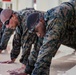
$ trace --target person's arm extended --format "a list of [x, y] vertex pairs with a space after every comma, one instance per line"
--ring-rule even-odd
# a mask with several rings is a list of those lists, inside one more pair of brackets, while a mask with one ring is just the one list
[[30, 74], [31, 74], [32, 70], [34, 69], [34, 65], [37, 59], [38, 53], [43, 42], [43, 38], [42, 38], [36, 37], [38, 38], [35, 38], [34, 46], [31, 51], [29, 56], [27, 64], [26, 63], [25, 73]]
[[15, 62], [16, 59], [20, 52], [21, 42], [21, 35], [16, 29], [15, 35], [14, 33], [13, 43], [12, 47], [13, 45], [10, 55], [11, 60], [9, 60], [1, 62], [2, 63], [6, 63], [10, 64]]
[[15, 60], [18, 56], [20, 52], [21, 44], [21, 38], [22, 34], [20, 30], [18, 29], [20, 28], [17, 28], [15, 33], [13, 41], [13, 45], [11, 46], [13, 46], [10, 54], [11, 60], [11, 61], [15, 61]]
[[[29, 55], [32, 47], [33, 42], [34, 43], [36, 37], [38, 37], [34, 34], [35, 35], [28, 33], [27, 32], [28, 35], [24, 37], [28, 37], [24, 39], [26, 40], [25, 41], [22, 47], [22, 51], [23, 51], [20, 61], [22, 63], [26, 65], [28, 58]], [[32, 38], [32, 36], [33, 36], [33, 37]]]
[[8, 42], [11, 36], [15, 30], [13, 29], [5, 28], [2, 34], [2, 36], [0, 46], [0, 50], [2, 50], [6, 49]]

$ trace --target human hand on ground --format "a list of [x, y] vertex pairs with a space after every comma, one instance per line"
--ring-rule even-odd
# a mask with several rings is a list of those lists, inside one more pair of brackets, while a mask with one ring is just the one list
[[22, 66], [22, 67], [12, 70], [10, 70], [6, 71], [11, 74], [9, 75], [29, 75], [25, 73], [24, 72], [25, 68]]
[[25, 73], [20, 73], [14, 72], [9, 74], [12, 75], [29, 75]]
[[0, 63], [2, 64], [6, 64], [4, 63], [9, 64], [16, 62], [15, 61], [15, 59], [11, 60], [9, 60], [1, 62]]
[[15, 63], [12, 61], [8, 61], [10, 60], [6, 61], [0, 62], [2, 64], [6, 64], [4, 63], [8, 64]]

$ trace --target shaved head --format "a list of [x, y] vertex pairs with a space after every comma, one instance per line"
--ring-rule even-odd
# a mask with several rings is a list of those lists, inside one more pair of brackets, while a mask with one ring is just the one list
[[2, 11], [0, 17], [0, 18], [2, 22], [3, 23], [9, 19], [13, 12], [11, 9], [5, 9], [3, 10]]

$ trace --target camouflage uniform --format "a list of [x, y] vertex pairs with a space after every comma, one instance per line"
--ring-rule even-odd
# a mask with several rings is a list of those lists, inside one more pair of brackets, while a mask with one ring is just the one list
[[0, 23], [0, 41], [1, 43], [2, 34], [2, 30], [3, 26], [1, 20]]
[[[1, 43], [2, 33], [2, 25], [3, 27], [1, 20], [0, 21], [0, 41]], [[0, 13], [1, 15], [1, 11], [4, 9], [0, 8]]]
[[28, 29], [26, 25], [27, 24], [27, 20], [28, 16], [32, 13], [37, 12], [42, 13], [33, 9], [27, 9], [29, 8], [25, 9], [15, 14], [18, 15], [18, 20], [19, 18], [20, 26], [19, 24], [16, 28], [16, 32], [14, 36], [13, 43], [13, 48], [11, 52], [11, 59], [15, 59], [14, 58], [16, 59], [20, 52], [20, 48], [22, 47], [22, 59], [21, 57], [20, 62], [26, 65], [28, 57], [29, 56], [32, 45], [36, 40], [38, 38], [36, 34], [35, 33], [31, 33]]
[[8, 42], [10, 38], [14, 31], [14, 29], [9, 29], [4, 26], [6, 25], [2, 25], [2, 27], [0, 29], [0, 50], [2, 50], [6, 49]]
[[[26, 66], [25, 73], [30, 74], [31, 74], [32, 70], [34, 69], [34, 65], [36, 61], [40, 48], [41, 47], [43, 42], [43, 38], [36, 37], [33, 44], [33, 49], [32, 49], [28, 58], [28, 60]], [[29, 45], [30, 45], [30, 44], [29, 43]]]
[[0, 50], [2, 50], [6, 49], [8, 42], [10, 38], [14, 31], [14, 29], [10, 29], [5, 27], [2, 32], [2, 34], [0, 46]]
[[[40, 49], [36, 63], [34, 61], [35, 65], [34, 64], [35, 68], [34, 68], [31, 75], [49, 75], [49, 70], [52, 58], [53, 57], [54, 57], [57, 51], [61, 44], [63, 44], [73, 48], [76, 48], [76, 1], [74, 0], [69, 1], [71, 2], [67, 2], [63, 3], [59, 6], [47, 11], [47, 12], [44, 17], [46, 24], [46, 34], [43, 41], [43, 44], [40, 48]], [[30, 58], [31, 62], [32, 62], [32, 61]]]
[[[12, 29], [10, 29], [6, 28], [6, 26], [2, 24], [1, 19], [0, 21], [0, 51], [6, 49], [10, 36], [12, 35], [14, 30]], [[0, 8], [0, 14], [1, 12], [1, 11], [4, 9]]]

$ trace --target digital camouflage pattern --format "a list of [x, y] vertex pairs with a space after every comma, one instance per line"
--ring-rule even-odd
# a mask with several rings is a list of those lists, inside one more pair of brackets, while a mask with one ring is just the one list
[[2, 23], [0, 19], [0, 41], [1, 43], [2, 33]]
[[[7, 46], [9, 40], [14, 31], [14, 29], [9, 29], [5, 27], [7, 26], [3, 25], [0, 27], [0, 50], [5, 50]], [[2, 24], [1, 22], [0, 24]]]
[[[0, 41], [1, 43], [2, 33], [2, 25], [3, 25], [0, 19]], [[4, 9], [0, 8], [0, 13], [1, 15], [1, 11]]]
[[20, 23], [21, 24], [16, 27], [16, 32], [14, 36], [13, 43], [13, 48], [11, 52], [11, 59], [15, 59], [14, 58], [16, 59], [20, 52], [20, 48], [22, 48], [22, 56], [20, 60], [21, 63], [26, 64], [27, 62], [28, 56], [29, 56], [32, 45], [32, 43], [33, 45], [35, 41], [38, 41], [36, 40], [37, 36], [35, 33], [31, 33], [28, 29], [26, 25], [27, 24], [27, 20], [28, 16], [32, 13], [37, 12], [41, 14], [42, 14], [44, 13], [30, 8], [27, 8], [23, 10], [18, 12], [18, 13], [15, 14], [19, 17], [18, 18]]
[[34, 65], [37, 59], [38, 54], [41, 46], [42, 46], [43, 40], [43, 38], [36, 37], [34, 41], [33, 48], [31, 52], [30, 53], [27, 64], [26, 63], [26, 67], [25, 71], [27, 74], [31, 74], [32, 70], [34, 69]]
[[[0, 51], [5, 50], [7, 46], [9, 40], [14, 31], [15, 30], [11, 29], [6, 28], [6, 26], [2, 24], [1, 19], [0, 21]], [[0, 8], [0, 14], [1, 12], [1, 11], [4, 9]]]
[[49, 70], [52, 58], [53, 57], [54, 57], [57, 51], [61, 44], [63, 44], [73, 48], [76, 48], [76, 0], [70, 0], [72, 1], [63, 3], [60, 5], [59, 6], [47, 11], [44, 17], [46, 22], [46, 34], [43, 41], [43, 44], [40, 48], [40, 49], [37, 60], [34, 66], [36, 67], [34, 68], [31, 75], [49, 75]]
[[15, 30], [13, 29], [6, 28], [4, 24], [2, 27], [1, 36], [0, 49], [1, 50], [5, 50], [7, 47], [8, 42], [11, 36]]

